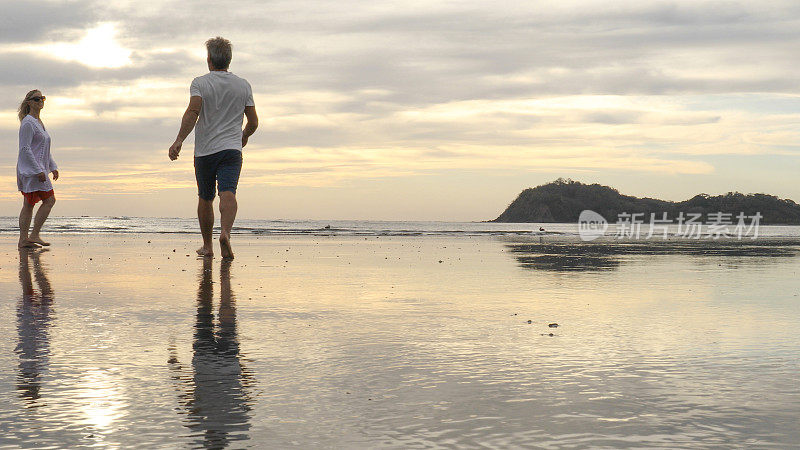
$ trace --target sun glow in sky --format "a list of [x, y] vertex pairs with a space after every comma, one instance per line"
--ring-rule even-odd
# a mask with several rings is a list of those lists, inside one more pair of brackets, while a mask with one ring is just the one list
[[131, 51], [122, 47], [116, 40], [117, 31], [113, 23], [102, 23], [86, 31], [85, 37], [74, 43], [63, 43], [45, 44], [40, 49], [57, 59], [77, 62], [93, 68], [118, 68], [131, 64]]
[[[7, 149], [17, 148], [15, 110], [25, 92], [38, 87], [49, 97], [42, 116], [53, 138], [53, 152], [63, 176], [55, 185], [60, 201], [54, 214], [193, 216], [195, 195], [190, 135], [180, 160], [170, 163], [165, 152], [177, 133], [192, 78], [207, 72], [203, 42], [216, 34], [229, 38], [235, 47], [231, 71], [251, 81], [261, 126], [248, 145], [238, 197], [241, 217], [307, 219], [485, 220], [495, 218], [522, 189], [564, 177], [610, 185], [625, 194], [681, 201], [698, 193], [763, 192], [800, 200], [798, 146], [800, 6], [792, 2], [697, 1], [615, 2], [571, 1], [552, 6], [548, 1], [503, 5], [474, 1], [433, 4], [423, 1], [399, 7], [393, 2], [262, 2], [246, 0], [223, 6], [209, 1], [75, 2], [43, 2], [34, 14], [26, 4], [6, 5], [8, 19], [0, 29], [1, 101], [0, 144]], [[21, 200], [15, 188], [16, 150], [0, 160], [0, 206], [14, 216]]]

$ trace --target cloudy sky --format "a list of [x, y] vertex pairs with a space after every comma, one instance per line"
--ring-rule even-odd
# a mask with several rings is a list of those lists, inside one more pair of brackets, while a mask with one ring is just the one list
[[193, 216], [196, 206], [190, 136], [177, 163], [166, 158], [188, 100], [190, 79], [206, 72], [204, 40], [218, 34], [231, 40], [235, 48], [231, 71], [251, 81], [261, 125], [245, 150], [245, 163], [239, 188], [240, 217], [290, 219], [484, 220], [496, 217], [521, 190], [563, 177], [613, 186], [626, 194], [681, 201], [697, 193], [764, 192], [800, 201], [800, 3], [793, 1], [572, 1], [553, 2], [285, 0], [271, 1], [78, 1], [2, 2], [0, 25], [0, 145], [6, 149], [0, 161], [0, 215], [15, 216], [21, 202], [15, 179], [18, 125], [15, 111], [27, 90], [39, 88], [49, 97], [42, 117], [53, 138], [53, 152], [63, 177], [56, 183], [57, 215], [98, 215]]

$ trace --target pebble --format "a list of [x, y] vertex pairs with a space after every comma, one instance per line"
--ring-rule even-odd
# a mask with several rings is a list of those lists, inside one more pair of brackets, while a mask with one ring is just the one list
[[550, 323], [548, 326], [548, 327], [553, 328], [557, 328], [559, 325], [556, 323]]

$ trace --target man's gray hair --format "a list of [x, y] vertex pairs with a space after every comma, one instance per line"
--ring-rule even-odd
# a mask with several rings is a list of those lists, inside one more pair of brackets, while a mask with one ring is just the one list
[[208, 55], [214, 68], [218, 70], [227, 70], [232, 58], [232, 47], [230, 41], [219, 36], [208, 40], [205, 43], [208, 53]]

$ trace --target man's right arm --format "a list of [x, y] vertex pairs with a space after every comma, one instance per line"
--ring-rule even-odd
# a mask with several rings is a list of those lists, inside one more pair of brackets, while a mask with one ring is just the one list
[[182, 118], [180, 129], [175, 141], [169, 149], [169, 156], [171, 160], [176, 160], [181, 150], [182, 144], [185, 139], [192, 131], [197, 123], [202, 105], [202, 97], [198, 96], [191, 96], [189, 104]]
[[258, 126], [258, 119], [256, 111], [255, 106], [246, 106], [244, 113], [247, 120], [246, 124], [243, 131], [242, 138], [242, 147], [246, 146], [248, 139], [256, 130]]

